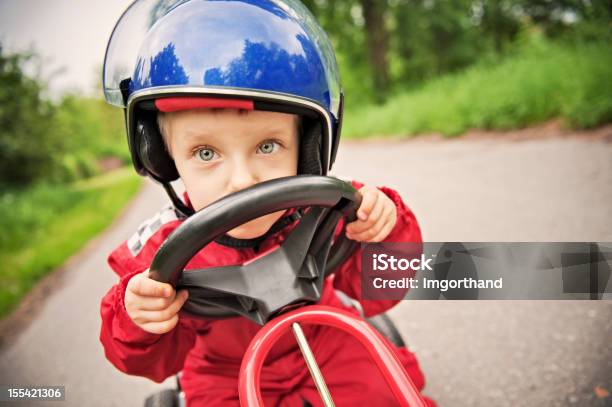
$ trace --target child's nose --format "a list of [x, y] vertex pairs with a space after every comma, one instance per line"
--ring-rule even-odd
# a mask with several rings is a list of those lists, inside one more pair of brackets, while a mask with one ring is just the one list
[[254, 185], [258, 182], [257, 178], [251, 169], [246, 162], [241, 160], [235, 163], [230, 179], [230, 185], [229, 185], [231, 192], [236, 192]]

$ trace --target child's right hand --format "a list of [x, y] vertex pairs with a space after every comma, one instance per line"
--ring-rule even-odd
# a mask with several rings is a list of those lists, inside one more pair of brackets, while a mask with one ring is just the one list
[[177, 293], [173, 287], [167, 283], [162, 283], [149, 278], [149, 270], [147, 269], [142, 273], [135, 275], [130, 279], [126, 288], [124, 302], [126, 310], [132, 321], [139, 327], [148, 332], [156, 334], [163, 334], [173, 329], [178, 322], [178, 313], [188, 297], [188, 290], [182, 290]]

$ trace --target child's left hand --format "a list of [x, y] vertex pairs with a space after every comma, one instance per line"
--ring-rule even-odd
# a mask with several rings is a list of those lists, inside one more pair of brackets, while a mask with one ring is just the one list
[[390, 198], [377, 188], [369, 186], [363, 186], [359, 191], [362, 195], [363, 199], [357, 213], [358, 219], [348, 224], [346, 228], [346, 237], [353, 240], [363, 242], [379, 242], [385, 239], [395, 226], [397, 218], [397, 210], [394, 203]]

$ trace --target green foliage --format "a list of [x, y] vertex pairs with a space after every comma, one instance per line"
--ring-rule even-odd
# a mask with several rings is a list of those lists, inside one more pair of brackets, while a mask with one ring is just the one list
[[125, 139], [122, 114], [120, 110], [112, 107], [98, 99], [85, 98], [74, 95], [64, 95], [58, 103], [53, 103], [43, 97], [45, 86], [41, 81], [27, 76], [24, 72], [26, 65], [36, 63], [38, 59], [32, 54], [4, 54], [0, 45], [0, 189], [24, 187], [38, 181], [55, 182], [65, 182], [92, 176], [99, 173], [98, 161], [109, 156], [119, 157], [125, 163], [129, 163], [129, 154]]
[[392, 58], [396, 67], [394, 74], [395, 82], [411, 86], [438, 75], [453, 71], [472, 63], [486, 47], [483, 37], [474, 21], [471, 9], [473, 1], [461, 0], [445, 2], [404, 1], [398, 2], [395, 6], [390, 8], [390, 18], [393, 28]]
[[532, 41], [514, 49], [511, 54], [501, 62], [487, 60], [458, 73], [446, 75], [427, 83], [419, 89], [396, 96], [383, 106], [371, 106], [347, 112], [342, 135], [350, 137], [361, 137], [378, 134], [408, 135], [422, 133], [439, 132], [448, 136], [457, 135], [471, 128], [494, 129], [518, 128], [561, 116], [569, 126], [579, 128], [592, 127], [612, 120], [612, 64], [612, 46], [608, 43], [585, 43], [579, 44], [553, 43], [536, 37]]
[[54, 179], [64, 182], [89, 177], [98, 173], [99, 169], [97, 163], [100, 159], [111, 156], [120, 158], [127, 165], [130, 160], [128, 148], [125, 139], [124, 125], [121, 111], [106, 104], [103, 100], [78, 97], [74, 95], [66, 95], [58, 105], [55, 123], [55, 129], [63, 138], [65, 147], [60, 170]]
[[[535, 28], [550, 39], [562, 39], [579, 43], [612, 41], [612, 10], [608, 0], [575, 1], [571, 0], [460, 0], [452, 1], [416, 0], [304, 0], [305, 4], [317, 17], [331, 38], [338, 57], [348, 108], [390, 97], [418, 88], [426, 81], [446, 74], [456, 72], [485, 59], [500, 60], [515, 48], [523, 31]], [[368, 47], [376, 46], [369, 43], [368, 38], [372, 33], [365, 29], [367, 25], [365, 9], [372, 4], [383, 8], [385, 17], [385, 30], [388, 35], [387, 67], [392, 87], [390, 92], [384, 93], [374, 85], [372, 62], [368, 57]]]
[[591, 0], [587, 1], [565, 0], [522, 0], [519, 4], [525, 15], [536, 25], [542, 29], [548, 38], [557, 38], [562, 37], [567, 40], [590, 41], [612, 40], [612, 9], [609, 0]]
[[67, 185], [54, 185], [40, 184], [34, 187], [17, 192], [6, 192], [0, 196], [0, 228], [4, 231], [0, 238], [0, 257], [2, 264], [0, 271], [0, 318], [8, 313], [23, 295], [45, 274], [65, 262], [67, 258], [77, 251], [90, 239], [106, 227], [137, 190], [141, 182], [131, 168], [111, 172], [99, 177]]
[[61, 139], [52, 131], [55, 109], [52, 104], [41, 97], [43, 86], [23, 73], [23, 64], [35, 62], [33, 55], [5, 55], [0, 44], [0, 185], [20, 185], [27, 184], [50, 173], [57, 165], [57, 154], [63, 148]]

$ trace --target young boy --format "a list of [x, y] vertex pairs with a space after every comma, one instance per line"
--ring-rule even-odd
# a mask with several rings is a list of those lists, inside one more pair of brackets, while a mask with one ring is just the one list
[[[126, 112], [129, 145], [137, 171], [162, 183], [174, 203], [144, 223], [134, 235], [111, 253], [108, 261], [121, 280], [108, 291], [101, 304], [102, 327], [100, 337], [107, 358], [121, 371], [150, 378], [158, 383], [182, 370], [181, 384], [189, 406], [238, 405], [238, 372], [244, 351], [260, 326], [242, 317], [219, 320], [194, 319], [177, 314], [188, 298], [187, 293], [148, 278], [148, 268], [159, 246], [190, 214], [229, 194], [271, 179], [305, 173], [325, 175], [334, 159], [341, 118], [341, 106], [334, 105], [338, 90], [335, 60], [329, 58], [331, 48], [310, 14], [295, 1], [219, 1], [180, 2], [168, 10], [158, 10], [142, 41], [134, 73], [119, 84], [107, 79], [115, 76], [112, 50], [119, 47], [125, 27], [152, 15], [152, 10], [131, 6], [119, 22], [110, 41], [105, 62], [105, 91], [108, 102], [116, 102], [116, 91], [120, 91]], [[342, 332], [325, 326], [304, 326], [304, 330], [337, 405], [396, 405], [392, 394], [362, 346]], [[280, 245], [299, 220], [293, 209], [264, 215], [232, 230], [204, 247], [185, 267], [189, 269], [244, 263], [261, 252]], [[421, 242], [421, 234], [414, 215], [394, 190], [351, 182], [363, 195], [357, 219], [346, 226], [346, 237], [361, 242], [400, 241]], [[261, 388], [266, 405], [301, 406], [304, 400], [315, 406], [323, 405], [293, 337], [289, 333], [273, 348], [262, 371]], [[360, 288], [361, 250], [356, 250], [325, 283], [320, 303], [358, 312], [340, 301], [336, 289], [359, 301], [367, 317], [391, 308], [397, 301], [362, 301]], [[405, 348], [396, 349], [401, 361], [419, 390], [425, 382], [415, 357]], [[178, 199], [169, 183], [180, 177], [185, 187], [185, 203]], [[258, 24], [267, 28], [274, 43], [265, 42]], [[232, 28], [214, 25], [229, 20], [246, 24]], [[303, 60], [297, 59], [296, 43], [301, 47]], [[288, 42], [284, 44], [281, 37], [289, 32]], [[262, 47], [253, 56], [251, 47]]]

